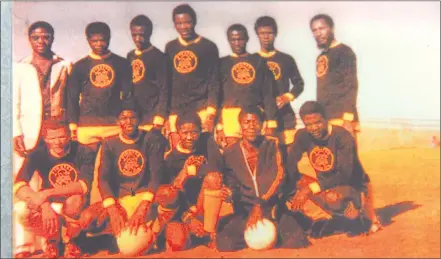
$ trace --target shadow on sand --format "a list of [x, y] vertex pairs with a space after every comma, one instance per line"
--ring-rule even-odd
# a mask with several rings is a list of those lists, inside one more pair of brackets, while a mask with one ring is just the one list
[[393, 219], [396, 216], [411, 210], [417, 209], [423, 205], [417, 204], [415, 204], [414, 201], [404, 201], [398, 203], [385, 206], [386, 207], [376, 209], [377, 214], [380, 218], [382, 225], [385, 226], [392, 224], [394, 222]]

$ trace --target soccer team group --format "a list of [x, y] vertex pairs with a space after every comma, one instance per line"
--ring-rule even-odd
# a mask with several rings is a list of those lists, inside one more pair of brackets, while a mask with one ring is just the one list
[[[334, 22], [328, 15], [320, 14], [313, 17], [309, 25], [318, 47], [323, 51], [317, 59], [317, 100], [304, 102], [298, 114], [306, 127], [296, 130], [296, 117], [290, 104], [303, 92], [304, 83], [293, 57], [275, 49], [274, 42], [277, 35], [277, 22], [270, 16], [258, 17], [254, 27], [262, 50], [251, 55], [246, 48], [249, 37], [246, 27], [240, 24], [231, 25], [226, 33], [233, 54], [221, 58], [214, 43], [195, 32], [197, 17], [191, 6], [184, 4], [173, 8], [172, 19], [179, 37], [167, 43], [164, 54], [151, 44], [152, 21], [144, 15], [137, 15], [130, 23], [131, 36], [136, 47], [125, 59], [109, 51], [110, 27], [102, 22], [89, 23], [85, 31], [91, 51], [87, 56], [72, 64], [55, 55], [51, 48], [55, 31], [49, 23], [40, 21], [31, 25], [28, 30], [29, 41], [33, 51], [31, 56], [14, 65], [13, 92], [14, 129], [14, 226], [15, 258], [30, 257], [34, 251], [34, 236], [45, 237], [44, 258], [55, 258], [61, 255], [60, 246], [65, 257], [80, 257], [83, 253], [77, 240], [104, 234], [114, 236], [120, 252], [127, 257], [168, 250], [179, 251], [202, 245], [221, 251], [234, 251], [248, 247], [257, 250], [274, 248], [302, 248], [310, 245], [310, 239], [343, 232], [352, 235], [375, 232], [382, 228], [374, 209], [371, 183], [358, 158], [356, 136], [359, 130], [356, 103], [358, 87], [355, 55], [350, 48], [334, 39]], [[299, 172], [298, 163], [305, 153], [317, 177], [311, 177]]]

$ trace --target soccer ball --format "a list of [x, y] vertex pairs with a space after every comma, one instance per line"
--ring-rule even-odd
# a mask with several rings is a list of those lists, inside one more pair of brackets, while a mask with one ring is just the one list
[[130, 256], [130, 257], [142, 255], [150, 246], [152, 242], [153, 236], [152, 230], [150, 228], [143, 226], [139, 227], [137, 235], [131, 235], [129, 229], [127, 228], [121, 231], [120, 235], [117, 239], [117, 243], [120, 251], [124, 256]]
[[263, 219], [258, 221], [254, 226], [252, 226], [245, 230], [244, 237], [248, 247], [254, 250], [264, 250], [271, 249], [274, 245], [276, 241], [277, 237], [277, 232], [275, 224], [271, 221], [267, 219]]

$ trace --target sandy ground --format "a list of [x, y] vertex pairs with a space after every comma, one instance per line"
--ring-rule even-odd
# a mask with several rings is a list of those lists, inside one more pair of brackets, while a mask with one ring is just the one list
[[[258, 251], [244, 250], [232, 253], [219, 253], [202, 246], [183, 252], [153, 254], [149, 257], [161, 258], [172, 257], [180, 258], [211, 257], [237, 258], [272, 257], [282, 258], [287, 257], [321, 257], [355, 258], [366, 257], [421, 257], [440, 258], [440, 148], [430, 148], [430, 137], [434, 135], [439, 136], [439, 131], [435, 132], [381, 131], [365, 130], [360, 139], [360, 158], [374, 185], [375, 197], [375, 206], [384, 226], [383, 230], [371, 236], [361, 236], [350, 238], [345, 235], [340, 235], [312, 240], [312, 245], [308, 248], [297, 250], [288, 250], [276, 249], [264, 252]], [[302, 171], [311, 175], [312, 171], [306, 160], [302, 160], [301, 167]], [[102, 252], [93, 257], [122, 257], [119, 255], [112, 255]]]

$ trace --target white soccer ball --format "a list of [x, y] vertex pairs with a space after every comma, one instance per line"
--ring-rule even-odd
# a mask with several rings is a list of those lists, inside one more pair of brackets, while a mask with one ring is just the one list
[[120, 252], [125, 256], [133, 257], [135, 256], [139, 256], [148, 249], [152, 242], [153, 234], [150, 228], [143, 226], [139, 226], [138, 232], [136, 236], [134, 234], [130, 235], [130, 230], [127, 228], [121, 231], [120, 236], [116, 238], [117, 242]]
[[277, 238], [277, 232], [275, 224], [271, 221], [267, 219], [262, 219], [264, 220], [260, 220], [254, 225], [245, 230], [244, 237], [248, 247], [254, 250], [265, 250], [273, 248]]

